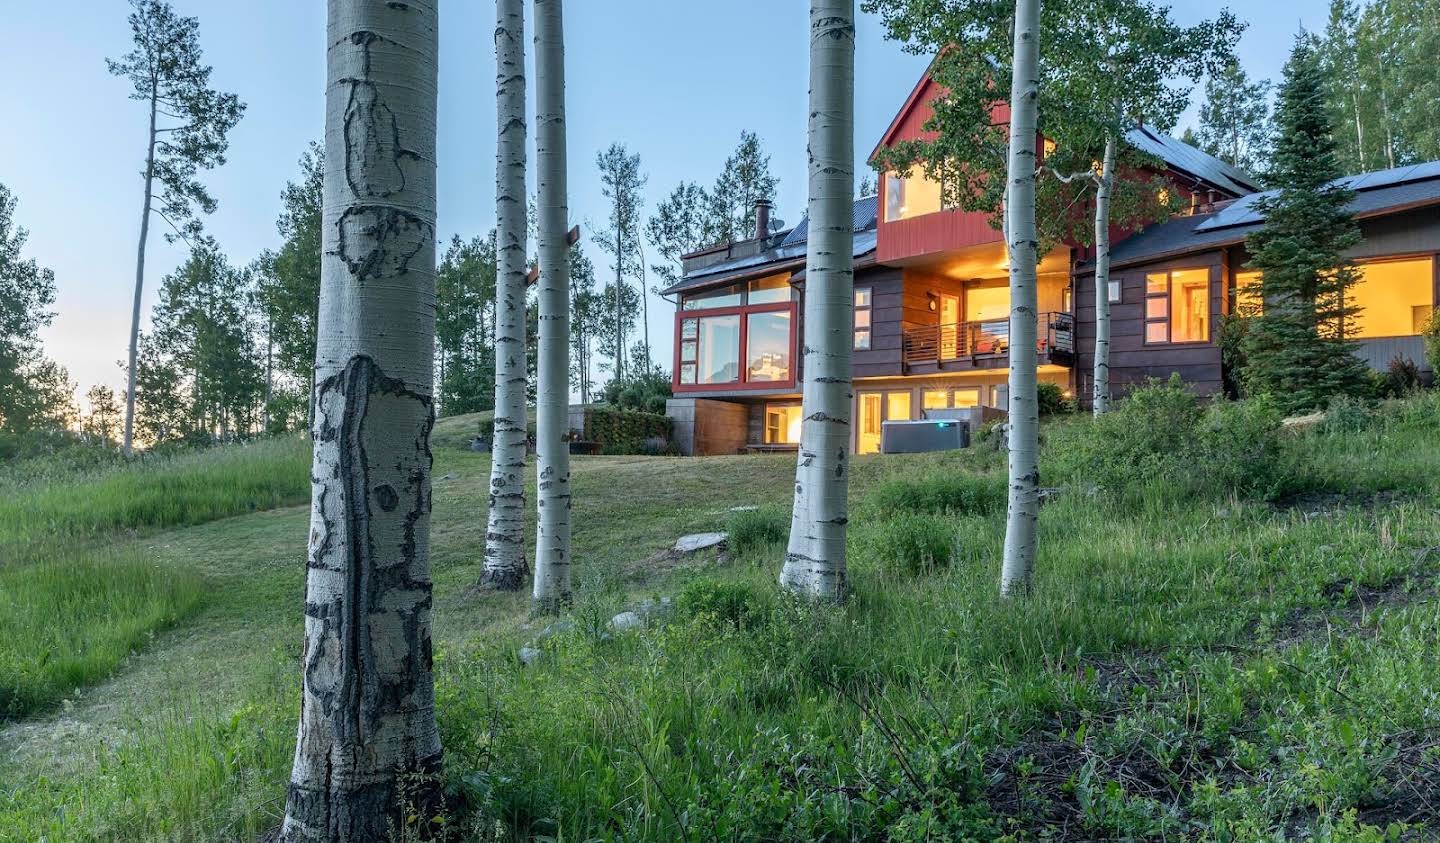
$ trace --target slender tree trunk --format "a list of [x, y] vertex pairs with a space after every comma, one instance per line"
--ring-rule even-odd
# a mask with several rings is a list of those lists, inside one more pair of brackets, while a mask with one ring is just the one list
[[529, 573], [524, 541], [525, 471], [527, 437], [526, 398], [527, 373], [525, 325], [526, 234], [526, 117], [524, 64], [524, 0], [498, 0], [495, 38], [497, 62], [496, 88], [498, 109], [497, 170], [497, 260], [495, 413], [485, 566], [482, 584], [507, 591], [519, 590]]
[[1035, 557], [1039, 503], [1037, 371], [1037, 300], [1036, 167], [1039, 29], [1039, 0], [1016, 0], [1008, 199], [1007, 203], [1010, 273], [1009, 477], [1008, 512], [1000, 592], [1006, 596], [1029, 591]]
[[133, 454], [134, 427], [137, 383], [137, 368], [139, 329], [142, 306], [145, 259], [152, 205], [157, 127], [158, 92], [156, 83], [152, 82], [146, 169], [139, 241], [137, 249], [136, 272], [128, 353], [126, 408], [122, 449], [127, 458]]
[[[625, 336], [622, 309], [624, 282], [623, 273], [623, 241], [622, 237], [623, 227], [617, 224], [616, 239], [615, 317], [616, 339], [615, 362], [616, 379], [623, 382], [625, 377], [624, 354], [624, 344]], [[620, 208], [619, 190], [617, 187], [616, 211], [618, 221]]]
[[267, 314], [267, 325], [265, 383], [264, 404], [262, 410], [262, 433], [269, 431], [273, 396], [273, 314]]
[[1101, 174], [1098, 182], [1095, 227], [1096, 249], [1095, 282], [1096, 329], [1094, 355], [1093, 412], [1097, 417], [1108, 412], [1111, 392], [1110, 370], [1111, 307], [1109, 293], [1111, 255], [1109, 230], [1112, 193], [1117, 154], [1117, 139], [1113, 136], [1107, 137]]
[[374, 841], [399, 837], [400, 830], [423, 833], [438, 807], [441, 746], [434, 711], [429, 556], [435, 307], [435, 157], [438, 21], [436, 0], [329, 0], [322, 273], [317, 344], [312, 515], [307, 570], [302, 708], [282, 841]]
[[1365, 170], [1364, 130], [1358, 98], [1358, 94], [1352, 93], [1352, 99], [1357, 142], [1357, 163], [1356, 168], [1357, 172]]
[[536, 141], [538, 185], [538, 233], [540, 264], [537, 423], [537, 497], [538, 519], [533, 599], [541, 611], [554, 612], [571, 599], [571, 501], [568, 428], [569, 277], [567, 232], [568, 226], [563, 11], [563, 0], [534, 0], [537, 89]]
[[780, 585], [787, 590], [814, 600], [842, 600], [846, 592], [846, 527], [852, 404], [853, 287], [854, 95], [855, 26], [854, 0], [810, 0], [809, 234], [807, 253], [802, 443], [799, 449], [791, 530]]
[[648, 280], [646, 272], [646, 261], [643, 245], [643, 238], [637, 238], [637, 244], [641, 253], [640, 264], [640, 279], [642, 312], [643, 337], [645, 354], [644, 365], [644, 372], [648, 374], [653, 367], [653, 360], [650, 339], [650, 333], [648, 321]]

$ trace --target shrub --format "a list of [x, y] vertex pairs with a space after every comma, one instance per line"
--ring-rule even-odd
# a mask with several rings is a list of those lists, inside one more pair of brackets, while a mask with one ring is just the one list
[[749, 583], [709, 578], [699, 578], [689, 581], [677, 596], [677, 609], [684, 617], [697, 617], [706, 616], [721, 624], [743, 629], [754, 625], [766, 617], [765, 598]]
[[1426, 356], [1432, 370], [1440, 379], [1440, 309], [1436, 309], [1433, 313], [1423, 332], [1424, 343]]
[[955, 548], [955, 532], [950, 520], [937, 515], [908, 512], [902, 512], [856, 532], [857, 548], [862, 556], [872, 560], [885, 570], [906, 575], [917, 575], [948, 567], [952, 561]]
[[1377, 383], [1377, 390], [1380, 398], [1399, 398], [1419, 391], [1424, 388], [1420, 368], [1414, 361], [1401, 355], [1396, 355], [1389, 363], [1386, 371], [1380, 374]]
[[1235, 493], [1244, 496], [1273, 496], [1291, 472], [1293, 453], [1280, 434], [1281, 413], [1271, 402], [1259, 399], [1237, 402], [1218, 402], [1206, 409], [1186, 389], [1177, 376], [1165, 383], [1154, 381], [1132, 392], [1114, 411], [1063, 435], [1052, 450], [1061, 475], [1117, 496], [1143, 489], [1148, 494], [1158, 487], [1178, 494]]
[[1006, 479], [998, 474], [974, 474], [957, 472], [948, 474], [911, 478], [899, 478], [885, 481], [877, 485], [869, 495], [869, 503], [880, 513], [905, 512], [927, 514], [956, 514], [985, 515], [1004, 509], [1006, 502]]
[[1326, 418], [1318, 428], [1322, 433], [1336, 435], [1352, 435], [1369, 429], [1375, 420], [1375, 416], [1370, 405], [1359, 399], [1348, 396], [1337, 396], [1331, 403], [1326, 411]]
[[649, 372], [628, 376], [622, 379], [612, 379], [604, 388], [602, 396], [605, 403], [619, 409], [663, 415], [666, 408], [666, 400], [673, 395], [670, 379], [662, 370], [656, 368]]
[[604, 454], [641, 454], [663, 452], [666, 448], [657, 447], [659, 441], [669, 442], [673, 424], [668, 417], [652, 413], [626, 410], [603, 406], [585, 408], [583, 438], [587, 441], [597, 443]]
[[789, 514], [779, 507], [763, 507], [755, 510], [745, 510], [730, 513], [727, 525], [727, 544], [730, 550], [738, 555], [744, 555], [788, 540]]
[[1077, 405], [1075, 401], [1066, 397], [1062, 388], [1057, 384], [1046, 382], [1042, 382], [1037, 385], [1037, 400], [1039, 415], [1044, 416], [1049, 416], [1072, 413], [1076, 411]]

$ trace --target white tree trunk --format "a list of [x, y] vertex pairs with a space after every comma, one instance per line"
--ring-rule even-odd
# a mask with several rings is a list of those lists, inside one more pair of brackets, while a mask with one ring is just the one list
[[429, 546], [433, 357], [435, 310], [435, 153], [438, 20], [436, 0], [329, 0], [322, 273], [317, 343], [312, 510], [308, 557], [302, 709], [282, 841], [369, 841], [387, 839], [405, 824], [407, 802], [420, 817], [432, 817], [442, 750], [434, 713]]
[[802, 442], [799, 449], [791, 530], [780, 585], [789, 591], [817, 600], [837, 600], [845, 597], [847, 502], [852, 403], [853, 288], [854, 94], [855, 27], [854, 0], [811, 0], [810, 23], [809, 230], [805, 294]]
[[497, 197], [496, 393], [485, 566], [483, 585], [503, 590], [518, 591], [528, 574], [524, 540], [525, 468], [527, 444], [526, 394], [527, 380], [526, 341], [526, 123], [523, 0], [498, 0], [495, 38], [497, 62]]
[[551, 613], [570, 601], [571, 530], [570, 519], [571, 504], [568, 423], [569, 284], [563, 15], [562, 0], [534, 0], [537, 91], [536, 139], [538, 195], [538, 238], [540, 262], [537, 423], [537, 501], [538, 515], [534, 596], [538, 609]]
[[1109, 293], [1111, 256], [1110, 226], [1111, 202], [1117, 154], [1117, 139], [1113, 136], [1107, 138], [1101, 175], [1098, 183], [1095, 228], [1096, 247], [1095, 274], [1096, 337], [1094, 350], [1093, 395], [1092, 399], [1094, 415], [1099, 416], [1109, 411], [1111, 393], [1110, 374], [1111, 308]]
[[137, 377], [139, 329], [142, 307], [144, 272], [149, 223], [151, 216], [157, 135], [157, 101], [158, 93], [153, 82], [150, 104], [149, 133], [141, 226], [137, 251], [136, 274], [128, 352], [127, 391], [122, 450], [126, 457], [133, 455], [133, 449]]
[[1021, 593], [1029, 590], [1035, 556], [1039, 502], [1037, 368], [1037, 266], [1036, 197], [1039, 0], [1016, 0], [1007, 209], [1010, 271], [1009, 471], [1008, 514], [1001, 583], [1002, 595]]

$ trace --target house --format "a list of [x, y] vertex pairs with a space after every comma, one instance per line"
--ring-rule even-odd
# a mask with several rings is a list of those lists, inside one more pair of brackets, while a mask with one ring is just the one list
[[[884, 421], [915, 420], [962, 410], [995, 415], [1008, 405], [1009, 327], [1008, 258], [1002, 236], [986, 215], [941, 206], [941, 187], [918, 172], [908, 179], [887, 173], [877, 195], [854, 202], [855, 277], [853, 451], [877, 453]], [[687, 255], [682, 278], [663, 292], [677, 303], [671, 415], [680, 449], [690, 455], [796, 447], [801, 430], [801, 346], [807, 223], [772, 233], [769, 202], [761, 202], [753, 237]], [[1200, 394], [1218, 394], [1224, 384], [1216, 327], [1257, 278], [1246, 270], [1245, 236], [1262, 222], [1255, 211], [1260, 187], [1252, 177], [1201, 151], [1141, 125], [1125, 138], [1159, 163], [1141, 176], [1160, 179], [1189, 207], [1183, 216], [1138, 232], [1112, 232], [1112, 385], [1117, 395], [1148, 378], [1178, 373]], [[1419, 327], [1432, 311], [1440, 281], [1440, 163], [1351, 179], [1358, 194], [1353, 209], [1366, 237], [1353, 256], [1362, 261], [1360, 354], [1381, 368], [1398, 352], [1420, 362]], [[1039, 261], [1038, 377], [1086, 400], [1090, 391], [1094, 340], [1093, 255], [1083, 247], [1061, 244]], [[938, 89], [927, 75], [914, 89], [876, 147], [921, 137]], [[1049, 142], [1037, 137], [1037, 154], [1043, 155]]]

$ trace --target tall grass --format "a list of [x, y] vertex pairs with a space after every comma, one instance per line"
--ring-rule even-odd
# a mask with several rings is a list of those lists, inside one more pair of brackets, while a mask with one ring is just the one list
[[196, 574], [149, 562], [137, 547], [112, 548], [67, 546], [31, 550], [37, 554], [25, 565], [0, 567], [0, 722], [56, 702], [72, 689], [103, 679], [128, 655], [156, 631], [174, 623], [199, 602], [203, 588]]
[[0, 553], [7, 543], [23, 543], [41, 538], [97, 536], [117, 530], [140, 530], [187, 526], [258, 510], [298, 503], [309, 497], [310, 443], [295, 436], [158, 458], [144, 459], [126, 467], [104, 472], [96, 479], [81, 474], [35, 486], [20, 485], [0, 500]]

